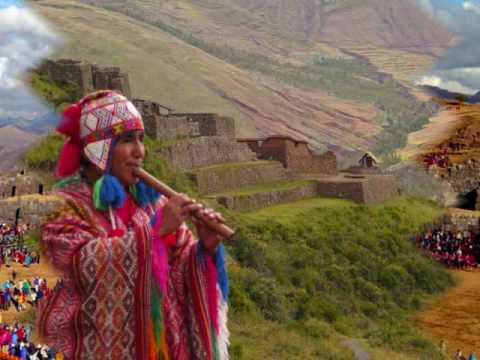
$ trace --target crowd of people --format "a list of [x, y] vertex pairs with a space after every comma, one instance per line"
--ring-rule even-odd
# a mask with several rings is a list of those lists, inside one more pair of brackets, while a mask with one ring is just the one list
[[14, 243], [23, 238], [23, 236], [30, 228], [30, 224], [16, 224], [0, 223], [0, 245], [6, 245]]
[[448, 169], [452, 165], [450, 162], [447, 151], [443, 150], [445, 151], [443, 151], [439, 153], [432, 153], [425, 155], [423, 160], [426, 168], [429, 169], [432, 167], [436, 167], [444, 169]]
[[25, 246], [14, 245], [10, 246], [0, 246], [0, 269], [2, 265], [6, 265], [6, 267], [10, 267], [12, 262], [15, 262], [21, 264], [26, 267], [28, 267], [33, 264], [37, 264], [40, 263], [40, 253], [33, 251], [31, 251]]
[[[32, 328], [29, 324], [21, 325], [16, 323], [12, 326], [4, 324], [0, 325], [0, 354], [8, 355], [16, 359], [27, 360], [56, 360], [63, 359], [63, 355], [61, 353], [57, 353], [46, 345], [34, 344], [30, 339]], [[0, 359], [5, 358], [0, 356]]]
[[33, 307], [37, 307], [37, 303], [41, 299], [50, 295], [51, 289], [47, 287], [47, 283], [46, 279], [39, 278], [37, 275], [32, 280], [32, 281], [24, 279], [15, 284], [15, 271], [12, 271], [12, 279], [6, 281], [0, 285], [0, 310], [7, 311], [13, 305], [18, 312], [26, 309], [26, 304], [28, 303]]
[[444, 264], [448, 267], [453, 267], [459, 269], [476, 268], [480, 260], [480, 234], [469, 231], [447, 231], [444, 226], [440, 226], [421, 234], [417, 235], [416, 239], [417, 245], [434, 259]]

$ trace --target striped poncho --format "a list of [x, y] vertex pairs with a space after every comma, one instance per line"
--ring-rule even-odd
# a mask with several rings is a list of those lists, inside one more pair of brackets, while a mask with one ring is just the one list
[[158, 224], [162, 208], [166, 201], [163, 197], [153, 206], [142, 207], [135, 205], [128, 225], [124, 223], [117, 214], [111, 214], [120, 231], [112, 234], [111, 221], [106, 213], [95, 209], [92, 200], [92, 189], [82, 181], [69, 184], [57, 194], [65, 200], [63, 205], [42, 228], [42, 242], [54, 266], [62, 272], [61, 286], [57, 286], [55, 293], [40, 304], [40, 312], [37, 323], [40, 334], [49, 345], [64, 353], [66, 359], [118, 359], [131, 360], [176, 359], [228, 359], [227, 299], [228, 283], [225, 267], [223, 245], [218, 246], [215, 256], [209, 256], [186, 226], [182, 225], [173, 237], [166, 240], [155, 237], [154, 223]]

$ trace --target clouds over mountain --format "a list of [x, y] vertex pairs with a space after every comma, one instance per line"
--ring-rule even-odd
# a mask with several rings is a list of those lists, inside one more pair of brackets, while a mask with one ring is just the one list
[[422, 84], [426, 84], [441, 87], [453, 91], [460, 91], [466, 93], [472, 94], [476, 92], [480, 89], [480, 44], [478, 41], [478, 35], [480, 32], [480, 1], [440, 0], [418, 0], [421, 6], [433, 17], [446, 26], [458, 36], [459, 40], [458, 44], [450, 49], [434, 66], [431, 71], [418, 81]]
[[33, 95], [20, 79], [23, 73], [29, 68], [36, 65], [45, 57], [52, 52], [53, 48], [60, 43], [60, 39], [48, 25], [19, 1], [5, 0], [0, 0], [0, 117], [16, 117], [32, 118], [50, 110]]

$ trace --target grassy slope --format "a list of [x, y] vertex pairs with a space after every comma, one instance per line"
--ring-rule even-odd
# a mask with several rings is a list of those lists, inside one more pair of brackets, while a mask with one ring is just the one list
[[[433, 346], [419, 334], [410, 321], [411, 313], [420, 308], [422, 301], [453, 283], [448, 274], [438, 266], [420, 255], [408, 236], [440, 214], [441, 210], [420, 200], [405, 198], [398, 198], [379, 206], [364, 207], [342, 200], [316, 199], [278, 206], [244, 215], [230, 214], [230, 222], [237, 225], [237, 236], [226, 244], [235, 262], [231, 264], [231, 304], [234, 354], [241, 353], [246, 360], [262, 357], [280, 359], [304, 358], [341, 359], [339, 339], [349, 337], [364, 339], [364, 345], [378, 355], [401, 359], [440, 359]], [[267, 341], [263, 337], [268, 331], [272, 334]]]

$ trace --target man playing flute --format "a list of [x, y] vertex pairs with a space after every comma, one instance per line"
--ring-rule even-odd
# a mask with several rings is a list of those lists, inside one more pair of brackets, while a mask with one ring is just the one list
[[194, 221], [199, 239], [197, 240], [185, 224], [185, 220], [196, 212], [219, 223], [224, 223], [223, 216], [211, 209], [207, 209], [183, 193], [167, 199], [134, 175], [144, 159], [144, 126], [141, 116], [133, 104], [123, 96], [113, 91], [105, 90], [88, 95], [66, 109], [57, 130], [68, 137], [61, 151], [57, 167], [57, 175], [64, 179], [59, 183], [57, 193], [63, 200], [63, 205], [42, 227], [42, 243], [53, 264], [62, 274], [61, 286], [47, 299], [40, 304], [37, 329], [47, 344], [62, 352], [66, 359], [138, 360], [155, 359], [228, 359], [227, 299], [228, 293], [228, 281], [225, 266], [225, 252], [219, 235], [199, 221]]

